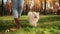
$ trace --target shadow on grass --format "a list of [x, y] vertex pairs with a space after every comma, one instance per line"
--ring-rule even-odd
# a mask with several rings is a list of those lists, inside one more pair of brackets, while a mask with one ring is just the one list
[[54, 16], [42, 17], [44, 18], [40, 17], [39, 22], [41, 23], [48, 22], [59, 21], [60, 21], [60, 16], [58, 15], [59, 16]]
[[[0, 20], [0, 31], [1, 31], [11, 28], [11, 27], [16, 25], [14, 21], [15, 20]], [[23, 28], [29, 27], [29, 24], [27, 20], [23, 20], [19, 21], [21, 22], [22, 29]]]
[[8, 29], [14, 25], [15, 25], [14, 21], [12, 20], [0, 20], [0, 31], [2, 31]]
[[51, 28], [51, 27], [60, 29], [60, 15], [56, 16], [52, 16], [44, 17], [40, 17], [40, 18], [38, 22], [38, 27], [43, 28]]

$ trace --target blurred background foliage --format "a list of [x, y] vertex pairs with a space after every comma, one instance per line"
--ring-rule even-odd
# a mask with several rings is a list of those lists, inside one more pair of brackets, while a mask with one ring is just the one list
[[[60, 0], [24, 0], [23, 10], [22, 15], [27, 15], [27, 13], [31, 10], [39, 12], [41, 14], [46, 14], [44, 15], [48, 14], [52, 14], [50, 15], [54, 14], [59, 15], [60, 13]], [[0, 5], [2, 8], [1, 9], [3, 10], [0, 10], [0, 16], [8, 16], [12, 15], [12, 5], [11, 0], [0, 0]], [[31, 3], [33, 6], [30, 10]]]

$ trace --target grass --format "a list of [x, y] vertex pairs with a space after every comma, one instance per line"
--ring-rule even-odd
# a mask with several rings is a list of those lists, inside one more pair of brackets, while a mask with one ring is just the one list
[[0, 34], [60, 34], [60, 15], [41, 15], [39, 21], [38, 20], [38, 25], [35, 29], [35, 27], [29, 27], [29, 22], [28, 24], [27, 16], [21, 16], [21, 19], [20, 17], [22, 26], [21, 28], [16, 30], [17, 31], [11, 32], [12, 31], [7, 32], [4, 30], [10, 29], [13, 25], [14, 27], [15, 23], [14, 20], [12, 16], [6, 16], [0, 17]]

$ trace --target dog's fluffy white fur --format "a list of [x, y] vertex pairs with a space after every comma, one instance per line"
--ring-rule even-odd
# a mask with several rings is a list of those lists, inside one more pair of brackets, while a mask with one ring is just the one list
[[29, 25], [36, 27], [37, 25], [37, 23], [39, 19], [39, 12], [36, 12], [32, 11], [34, 12], [30, 11], [28, 13], [28, 17]]

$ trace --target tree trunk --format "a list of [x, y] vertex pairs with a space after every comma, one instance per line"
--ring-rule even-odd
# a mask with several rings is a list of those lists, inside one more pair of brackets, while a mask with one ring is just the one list
[[60, 6], [60, 0], [59, 1], [59, 8]]
[[46, 0], [44, 0], [44, 16], [46, 13]]
[[3, 4], [4, 6], [4, 0], [2, 0], [2, 7], [1, 16], [4, 16], [4, 9]]

